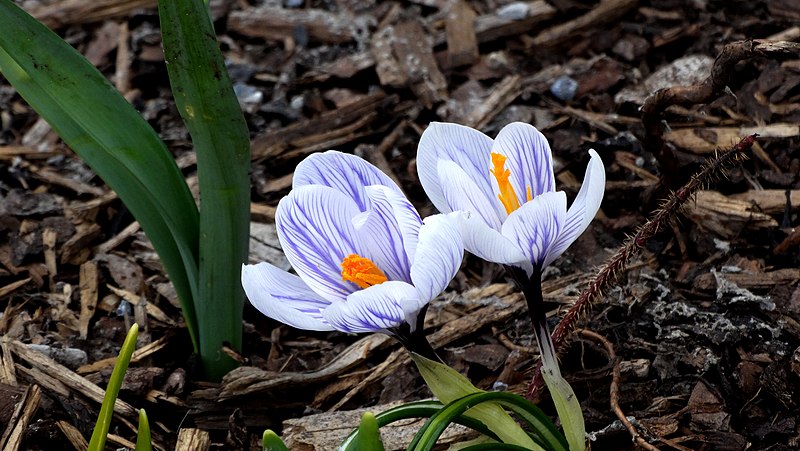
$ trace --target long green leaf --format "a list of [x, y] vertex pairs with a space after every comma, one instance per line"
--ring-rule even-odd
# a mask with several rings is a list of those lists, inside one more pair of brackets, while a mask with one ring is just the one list
[[563, 436], [559, 434], [552, 422], [537, 406], [517, 395], [504, 392], [479, 392], [473, 393], [451, 402], [431, 417], [419, 431], [409, 448], [418, 451], [426, 451], [433, 448], [442, 432], [459, 416], [471, 409], [477, 408], [480, 404], [495, 403], [511, 410], [532, 427], [532, 431], [540, 441], [546, 450], [567, 451], [567, 443]]
[[136, 341], [138, 334], [138, 324], [134, 323], [130, 329], [124, 341], [117, 359], [106, 389], [98, 418], [88, 447], [88, 451], [103, 451], [107, 435], [111, 423], [115, 403], [132, 355], [135, 349]]
[[158, 0], [166, 62], [176, 103], [191, 135], [197, 155], [199, 184], [201, 196], [199, 293], [195, 303], [199, 330], [201, 357], [208, 377], [216, 380], [233, 367], [234, 362], [221, 352], [221, 346], [227, 344], [240, 351], [241, 343], [242, 311], [244, 298], [240, 280], [241, 265], [247, 261], [250, 193], [249, 177], [250, 159], [248, 131], [224, 64], [206, 6], [202, 0]]
[[[432, 416], [440, 410], [443, 406], [442, 402], [426, 400], [407, 403], [387, 410], [376, 415], [377, 424], [379, 428], [398, 421], [419, 418], [424, 418]], [[496, 440], [499, 438], [479, 420], [462, 415], [456, 418], [454, 422], [477, 431], [488, 437]], [[357, 428], [337, 447], [337, 451], [359, 451], [357, 438], [360, 432]]]
[[196, 291], [199, 231], [199, 215], [184, 179], [168, 150], [155, 132], [95, 67], [59, 37], [8, 0], [0, 1], [0, 71], [21, 95], [53, 128], [59, 135], [119, 196], [148, 235], [179, 295], [190, 334], [196, 343], [195, 314], [192, 301]]

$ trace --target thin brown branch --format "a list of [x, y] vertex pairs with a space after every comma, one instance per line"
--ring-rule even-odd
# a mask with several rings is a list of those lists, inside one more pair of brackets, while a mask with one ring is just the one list
[[636, 428], [628, 419], [619, 404], [619, 387], [621, 378], [620, 361], [617, 359], [613, 345], [610, 341], [603, 336], [593, 331], [586, 329], [581, 329], [577, 331], [582, 337], [593, 341], [602, 345], [606, 352], [609, 360], [612, 364], [612, 380], [610, 384], [610, 401], [611, 407], [620, 422], [624, 425], [631, 435], [635, 443], [641, 448], [652, 451], [658, 451], [658, 448], [648, 443], [646, 439], [641, 436]]
[[785, 41], [747, 40], [728, 44], [722, 50], [714, 62], [710, 75], [701, 84], [690, 86], [677, 86], [658, 90], [646, 99], [641, 109], [643, 123], [645, 130], [645, 148], [652, 152], [659, 161], [663, 181], [668, 188], [676, 189], [686, 181], [682, 177], [678, 162], [674, 154], [665, 144], [662, 123], [664, 111], [670, 106], [676, 105], [685, 106], [709, 103], [722, 95], [731, 81], [735, 66], [740, 61], [755, 57], [768, 57], [776, 59], [793, 58], [800, 56], [800, 43]]
[[[673, 193], [651, 219], [641, 226], [634, 236], [628, 239], [606, 263], [568, 311], [553, 332], [552, 337], [556, 352], [560, 351], [566, 339], [576, 327], [579, 320], [590, 306], [599, 298], [602, 293], [614, 283], [627, 266], [629, 261], [646, 243], [652, 237], [664, 227], [694, 193], [707, 184], [734, 163], [746, 157], [746, 153], [752, 146], [757, 135], [751, 135], [743, 138], [727, 152], [708, 159], [706, 165], [690, 179], [688, 183]], [[538, 364], [529, 387], [527, 397], [532, 400], [536, 399], [543, 385]]]

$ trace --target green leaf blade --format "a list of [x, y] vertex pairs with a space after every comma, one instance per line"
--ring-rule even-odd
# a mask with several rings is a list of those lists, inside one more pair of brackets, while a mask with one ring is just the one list
[[196, 275], [199, 256], [197, 245], [199, 238], [199, 214], [181, 173], [168, 150], [155, 132], [139, 114], [111, 85], [100, 72], [76, 51], [51, 31], [8, 0], [0, 0], [0, 70], [19, 93], [53, 128], [66, 143], [115, 191], [130, 210], [152, 242], [181, 300], [187, 325], [194, 342], [196, 337], [195, 315], [192, 300], [197, 290]]
[[207, 375], [213, 379], [218, 379], [234, 366], [234, 362], [219, 351], [224, 343], [236, 350], [241, 350], [241, 326], [244, 295], [240, 280], [241, 265], [246, 262], [249, 242], [250, 168], [249, 134], [224, 64], [206, 6], [202, 0], [158, 0], [165, 56], [176, 103], [190, 133], [196, 151], [201, 198], [200, 237], [199, 297], [196, 304], [201, 343], [200, 352]]

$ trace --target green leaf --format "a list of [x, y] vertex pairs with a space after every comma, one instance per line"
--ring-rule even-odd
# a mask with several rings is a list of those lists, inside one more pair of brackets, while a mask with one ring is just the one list
[[140, 409], [139, 414], [138, 431], [135, 451], [152, 451], [151, 436], [149, 423], [147, 415], [144, 409]]
[[288, 451], [287, 447], [276, 433], [269, 429], [264, 431], [262, 438], [262, 451]]
[[[380, 428], [395, 422], [409, 419], [430, 417], [440, 410], [443, 406], [442, 402], [426, 400], [407, 403], [387, 410], [376, 415], [377, 426]], [[497, 439], [497, 436], [480, 421], [464, 416], [460, 416], [455, 419], [455, 423], [471, 428], [493, 439]], [[360, 430], [356, 429], [340, 444], [337, 450], [342, 451], [359, 451], [357, 438], [359, 434]]]
[[365, 412], [362, 416], [361, 422], [358, 428], [358, 435], [353, 445], [357, 450], [366, 451], [384, 451], [385, 449], [380, 435], [378, 423], [375, 415], [370, 412]]
[[[472, 385], [470, 381], [456, 371], [443, 364], [428, 359], [416, 354], [412, 353], [412, 358], [429, 388], [438, 399], [447, 404], [470, 394], [485, 393]], [[498, 404], [485, 404], [472, 409], [467, 415], [482, 422], [504, 442], [521, 446], [534, 450], [542, 450]]]
[[8, 0], [0, 1], [0, 70], [17, 91], [53, 128], [59, 135], [119, 196], [137, 220], [153, 244], [179, 296], [190, 335], [197, 347], [195, 313], [192, 300], [196, 293], [199, 231], [199, 214], [184, 179], [173, 158], [156, 133], [95, 67], [54, 33]]
[[250, 169], [249, 133], [224, 64], [206, 6], [202, 0], [158, 0], [165, 57], [175, 101], [190, 133], [197, 155], [198, 175], [201, 198], [199, 255], [199, 291], [195, 303], [200, 339], [200, 354], [208, 377], [217, 380], [235, 366], [235, 362], [220, 350], [225, 343], [237, 351], [241, 349], [242, 308], [244, 300], [240, 273], [242, 264], [246, 262], [249, 242]]
[[570, 451], [582, 451], [586, 449], [585, 425], [581, 407], [574, 392], [568, 382], [562, 377], [549, 331], [545, 328], [540, 333], [541, 373], [556, 408]]
[[113, 409], [115, 403], [132, 355], [135, 348], [138, 331], [138, 324], [134, 323], [130, 329], [122, 346], [107, 386], [99, 415], [88, 447], [88, 451], [102, 451], [104, 446], [113, 415]]
[[[458, 416], [473, 410], [489, 405], [501, 406], [509, 409], [525, 421], [531, 428], [533, 433], [537, 435], [540, 442], [533, 447], [527, 446], [521, 448], [526, 449], [543, 449], [559, 451], [566, 451], [566, 443], [560, 436], [549, 418], [535, 405], [515, 394], [503, 392], [486, 392], [478, 391], [451, 402], [430, 418], [417, 434], [408, 449], [419, 451], [425, 451], [433, 449], [440, 435]], [[517, 444], [510, 444], [516, 446], [521, 446]]]

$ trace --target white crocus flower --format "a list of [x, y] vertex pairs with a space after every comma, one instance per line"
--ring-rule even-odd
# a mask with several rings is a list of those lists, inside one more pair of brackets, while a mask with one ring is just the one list
[[444, 290], [456, 273], [462, 261], [463, 249], [457, 226], [445, 215], [435, 215], [423, 221], [395, 183], [378, 169], [359, 157], [334, 151], [309, 156], [299, 164], [294, 174], [291, 192], [279, 202], [276, 213], [276, 226], [281, 245], [297, 276], [267, 263], [243, 266], [242, 283], [249, 301], [266, 316], [301, 329], [322, 331], [335, 330], [346, 332], [383, 332], [395, 335], [408, 336], [421, 326], [422, 318], [419, 314], [430, 301]]
[[418, 147], [417, 166], [421, 184], [434, 205], [443, 213], [462, 211], [461, 230], [466, 250], [488, 261], [522, 268], [530, 276], [534, 268], [541, 270], [563, 253], [586, 229], [600, 207], [605, 185], [605, 169], [595, 150], [588, 150], [591, 157], [581, 189], [568, 210], [565, 192], [556, 191], [551, 150], [545, 137], [533, 126], [523, 123], [513, 123], [504, 127], [494, 140], [474, 129], [456, 124], [433, 122], [423, 134]]

